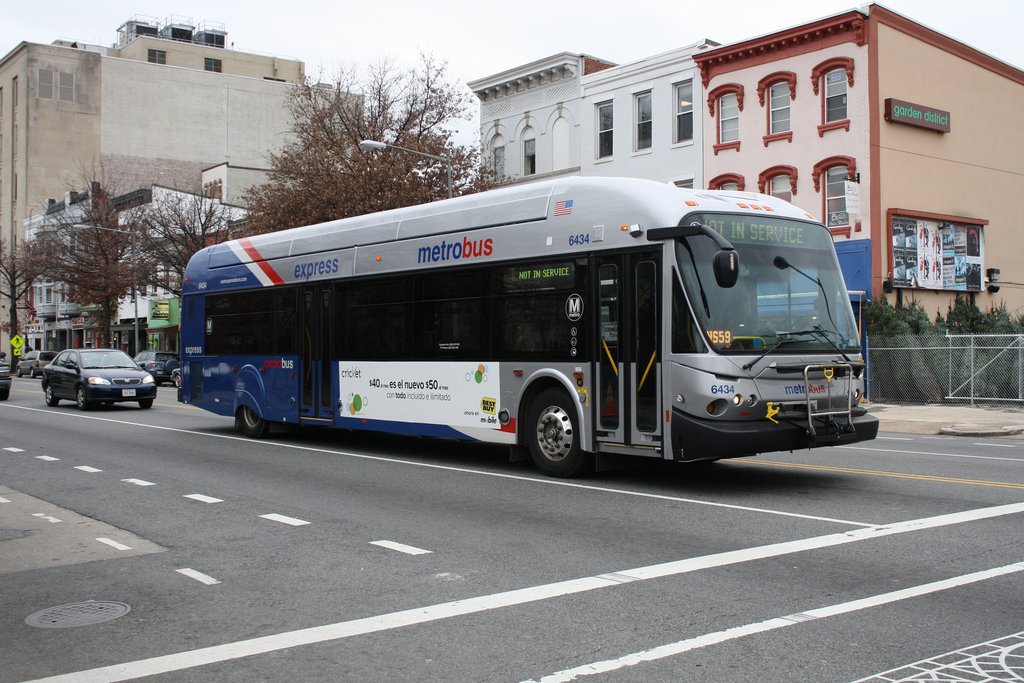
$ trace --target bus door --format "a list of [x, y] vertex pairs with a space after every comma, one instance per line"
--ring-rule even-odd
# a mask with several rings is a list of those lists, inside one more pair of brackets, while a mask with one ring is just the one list
[[300, 405], [300, 420], [309, 423], [333, 423], [333, 392], [330, 362], [331, 348], [332, 292], [330, 286], [325, 284], [303, 285], [300, 289], [300, 352], [298, 369]]
[[662, 430], [661, 411], [661, 322], [659, 294], [659, 257], [657, 252], [635, 253], [600, 256], [596, 258], [598, 316], [596, 335], [599, 358], [596, 375], [595, 425], [598, 441], [617, 444], [654, 446], [660, 443]]

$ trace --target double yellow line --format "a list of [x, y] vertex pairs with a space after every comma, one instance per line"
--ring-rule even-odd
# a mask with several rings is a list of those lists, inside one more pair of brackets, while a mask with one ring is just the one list
[[1024, 490], [1024, 484], [1010, 483], [952, 477], [946, 477], [873, 470], [794, 463], [750, 459], [742, 461], [746, 463], [782, 467], [875, 476], [918, 480], [945, 483], [963, 484], [1007, 488]]

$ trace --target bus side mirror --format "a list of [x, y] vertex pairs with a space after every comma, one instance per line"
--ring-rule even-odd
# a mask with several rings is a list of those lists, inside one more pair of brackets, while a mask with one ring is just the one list
[[717, 284], [723, 288], [731, 288], [736, 284], [739, 273], [739, 261], [737, 252], [731, 249], [727, 250], [723, 249], [716, 252], [713, 258], [713, 268]]

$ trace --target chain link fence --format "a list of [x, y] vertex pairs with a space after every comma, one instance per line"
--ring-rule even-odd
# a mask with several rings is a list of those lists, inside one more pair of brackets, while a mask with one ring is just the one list
[[867, 364], [867, 396], [871, 401], [897, 403], [948, 403], [961, 404], [994, 403], [1009, 405], [1024, 405], [1024, 335], [1002, 334], [982, 335], [945, 335], [872, 336], [868, 339]]

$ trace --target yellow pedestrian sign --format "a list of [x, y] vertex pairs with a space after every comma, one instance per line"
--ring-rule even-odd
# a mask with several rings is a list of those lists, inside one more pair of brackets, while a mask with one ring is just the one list
[[22, 356], [22, 348], [25, 342], [24, 338], [20, 335], [16, 335], [11, 338], [10, 343], [13, 349], [13, 356]]

